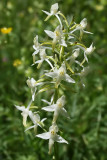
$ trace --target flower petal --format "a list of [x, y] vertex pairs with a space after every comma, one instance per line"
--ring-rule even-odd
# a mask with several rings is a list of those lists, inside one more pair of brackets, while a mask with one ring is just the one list
[[76, 28], [70, 32], [71, 34], [76, 31], [80, 29], [80, 27], [78, 27]]
[[16, 106], [15, 104], [15, 106], [18, 110], [23, 111], [25, 110], [25, 106]]
[[48, 30], [44, 30], [47, 35], [53, 39], [55, 38], [55, 36], [54, 32]]
[[44, 60], [48, 62], [47, 63], [51, 66], [52, 70], [54, 69], [52, 63], [47, 59]]
[[50, 105], [50, 102], [46, 101], [48, 100], [42, 99], [42, 101]]
[[66, 112], [65, 108], [62, 108], [61, 111], [60, 111], [62, 115], [68, 118], [69, 118], [67, 111]]
[[44, 61], [42, 60], [37, 60], [34, 64], [42, 63]]
[[25, 132], [29, 130], [30, 129], [34, 128], [36, 126], [34, 125], [29, 127], [25, 130]]
[[84, 31], [83, 29], [83, 32], [89, 34], [94, 34], [92, 32]]
[[51, 11], [58, 10], [58, 3], [56, 3], [51, 6]]
[[35, 46], [33, 47], [36, 51], [31, 55], [33, 56], [37, 54], [38, 54], [39, 50], [36, 50]]
[[55, 111], [56, 105], [55, 104], [53, 105], [47, 106], [42, 108], [43, 110], [51, 112]]
[[67, 44], [66, 44], [64, 39], [62, 38], [61, 37], [60, 43], [61, 45], [67, 47]]
[[54, 72], [45, 73], [45, 75], [53, 78], [57, 78], [58, 75], [57, 72], [54, 71]]
[[61, 143], [67, 143], [68, 145], [68, 143], [65, 139], [58, 135], [56, 135], [55, 140], [56, 142]]
[[46, 11], [42, 10], [44, 13], [51, 16], [51, 13], [50, 13]]
[[84, 30], [86, 28], [87, 24], [87, 19], [85, 17], [80, 23], [81, 26]]
[[85, 52], [84, 53], [84, 57], [87, 62], [88, 62], [88, 59]]
[[47, 133], [44, 133], [36, 135], [36, 137], [38, 137], [44, 139], [50, 139], [50, 132], [45, 132]]
[[75, 83], [75, 79], [74, 81], [68, 74], [65, 74], [65, 79], [63, 79], [70, 83]]
[[40, 121], [43, 122], [48, 118], [44, 118]]
[[55, 14], [55, 15], [57, 18], [61, 26], [62, 29], [62, 23], [58, 15], [59, 14]]

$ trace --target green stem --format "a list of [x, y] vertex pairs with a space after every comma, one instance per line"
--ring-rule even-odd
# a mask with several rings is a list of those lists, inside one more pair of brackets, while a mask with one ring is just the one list
[[54, 146], [54, 148], [55, 160], [58, 160], [59, 159], [58, 154], [58, 145], [55, 141]]
[[[56, 160], [60, 159], [58, 157], [58, 145], [55, 141], [54, 143], [54, 152], [55, 160]], [[58, 88], [55, 89], [54, 100], [54, 102], [55, 104], [58, 98]]]
[[54, 100], [54, 102], [55, 104], [58, 98], [58, 88], [55, 89]]

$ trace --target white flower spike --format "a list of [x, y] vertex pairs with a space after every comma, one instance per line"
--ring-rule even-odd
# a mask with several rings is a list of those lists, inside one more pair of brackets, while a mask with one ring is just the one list
[[[33, 78], [28, 78], [27, 83], [28, 87], [30, 88], [32, 97], [30, 102], [27, 107], [23, 106], [14, 106], [19, 110], [20, 110], [23, 117], [23, 125], [26, 126], [28, 116], [31, 120], [31, 125], [26, 127], [25, 131], [32, 129], [34, 129], [36, 136], [43, 139], [49, 140], [49, 153], [51, 153], [53, 148], [52, 148], [55, 142], [62, 143], [69, 143], [58, 134], [58, 127], [56, 123], [58, 123], [59, 118], [63, 118], [65, 116], [66, 120], [68, 118], [70, 119], [69, 115], [65, 108], [65, 91], [69, 91], [69, 88], [67, 87], [67, 83], [75, 83], [80, 86], [85, 87], [84, 81], [84, 77], [88, 74], [89, 70], [88, 65], [88, 57], [95, 49], [93, 43], [87, 48], [84, 44], [82, 40], [84, 33], [93, 34], [86, 31], [87, 23], [87, 19], [85, 18], [78, 24], [74, 22], [74, 17], [72, 17], [72, 20], [65, 17], [64, 14], [59, 11], [58, 3], [56, 3], [51, 6], [51, 8], [49, 12], [42, 10], [47, 16], [45, 20], [46, 21], [52, 16], [57, 18], [58, 25], [56, 24], [57, 27], [52, 31], [48, 30], [43, 31], [48, 35], [50, 40], [48, 42], [47, 40], [40, 43], [38, 41], [38, 34], [34, 39], [34, 43], [33, 47], [35, 52], [32, 54], [33, 58], [33, 65], [37, 64], [38, 70], [44, 62], [45, 65], [46, 61], [50, 66], [44, 66], [41, 71], [39, 75], [39, 79], [37, 81]], [[35, 103], [35, 106], [30, 107], [32, 102], [34, 101], [38, 94], [44, 92], [45, 92], [44, 96], [49, 92], [48, 96], [49, 101], [41, 98], [42, 103], [45, 102], [45, 107], [39, 108]], [[43, 123], [46, 119], [45, 117], [41, 120], [38, 113], [42, 113], [43, 110], [48, 113], [52, 111], [53, 118], [48, 120], [52, 124], [48, 131], [46, 131], [47, 127]], [[45, 133], [37, 134], [37, 128], [42, 128]], [[55, 151], [55, 159], [57, 159], [57, 154], [56, 147], [54, 147]], [[70, 77], [76, 76], [77, 74], [78, 78], [74, 77], [76, 81]], [[35, 111], [31, 110], [31, 108], [39, 109]], [[68, 85], [73, 87], [73, 84]], [[64, 95], [60, 96], [61, 92]], [[35, 58], [37, 54], [37, 59]], [[36, 72], [36, 76], [38, 76], [37, 74]], [[51, 94], [53, 95], [51, 98]], [[62, 89], [61, 91], [60, 86]]]
[[67, 117], [68, 118], [69, 118], [67, 112], [64, 107], [65, 103], [65, 96], [60, 97], [57, 101], [56, 104], [51, 105], [41, 108], [44, 110], [50, 112], [54, 112], [53, 121], [53, 123], [55, 123], [59, 115], [60, 114], [61, 114]]
[[58, 12], [58, 7], [59, 9], [58, 4], [59, 3], [56, 3], [52, 5], [50, 11], [50, 13], [46, 11], [42, 10], [44, 13], [48, 15], [45, 20], [46, 22], [51, 16], [55, 15], [57, 18], [61, 26], [62, 29], [62, 24], [60, 19], [58, 15], [60, 12], [59, 10]]
[[24, 131], [28, 131], [30, 129], [34, 128], [35, 135], [36, 133], [37, 135], [37, 127], [40, 126], [42, 128], [44, 124], [43, 123], [46, 119], [47, 118], [42, 118], [44, 119], [40, 120], [40, 116], [38, 114], [34, 114], [32, 113], [31, 112], [30, 117], [34, 125], [32, 126], [31, 126]]
[[33, 100], [31, 100], [26, 109], [25, 106], [16, 106], [15, 104], [15, 106], [18, 110], [22, 111], [21, 115], [23, 116], [23, 125], [26, 126], [27, 117], [29, 116], [30, 117], [32, 113], [29, 109], [31, 105], [32, 101]]
[[49, 139], [49, 154], [51, 154], [53, 145], [54, 145], [54, 142], [63, 143], [67, 143], [68, 145], [68, 142], [60, 136], [57, 134], [58, 130], [58, 128], [56, 124], [54, 124], [49, 128], [49, 132], [47, 132], [40, 134], [39, 134], [35, 136], [43, 139], [47, 139], [45, 140]]
[[70, 83], [75, 83], [75, 81], [66, 73], [66, 69], [65, 64], [64, 62], [61, 67], [59, 69], [55, 68], [53, 72], [45, 73], [45, 75], [50, 77], [54, 79], [55, 77], [56, 81], [56, 89], [62, 80], [66, 81]]
[[45, 31], [46, 34], [53, 39], [52, 45], [53, 43], [53, 49], [54, 49], [57, 42], [59, 42], [60, 45], [67, 47], [67, 44], [66, 44], [64, 35], [62, 30], [60, 26], [57, 26], [57, 27], [54, 32], [46, 30]]

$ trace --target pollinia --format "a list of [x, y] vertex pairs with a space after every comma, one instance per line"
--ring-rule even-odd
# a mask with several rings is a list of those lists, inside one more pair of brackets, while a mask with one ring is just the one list
[[[19, 110], [20, 110], [23, 117], [23, 125], [26, 126], [28, 116], [31, 120], [33, 125], [25, 129], [25, 131], [34, 128], [35, 133], [37, 138], [41, 138], [49, 141], [49, 153], [51, 153], [54, 143], [54, 142], [63, 143], [69, 143], [59, 135], [58, 128], [57, 120], [62, 116], [64, 116], [69, 119], [70, 117], [67, 112], [65, 108], [65, 101], [67, 101], [67, 97], [64, 95], [64, 91], [68, 89], [66, 88], [68, 82], [70, 87], [71, 87], [79, 82], [84, 86], [85, 86], [83, 82], [83, 78], [88, 71], [88, 56], [93, 52], [95, 48], [92, 43], [88, 48], [82, 43], [82, 39], [84, 34], [93, 34], [85, 30], [87, 23], [87, 19], [85, 18], [78, 24], [74, 22], [74, 19], [69, 23], [64, 15], [60, 12], [58, 7], [58, 3], [56, 3], [51, 6], [50, 12], [42, 10], [47, 16], [45, 20], [46, 21], [52, 17], [56, 17], [58, 21], [59, 25], [55, 29], [54, 31], [44, 30], [49, 38], [49, 40], [42, 43], [39, 42], [38, 35], [34, 38], [34, 43], [33, 47], [35, 51], [32, 55], [33, 57], [33, 64], [39, 69], [41, 68], [43, 63], [47, 63], [49, 70], [44, 69], [44, 73], [38, 81], [33, 78], [28, 78], [27, 83], [28, 86], [31, 90], [32, 99], [31, 100], [27, 107], [23, 106], [14, 106]], [[38, 112], [33, 112], [31, 109], [32, 102], [34, 103], [37, 94], [42, 92], [46, 92], [52, 90], [53, 94], [49, 103], [46, 99], [41, 99], [42, 103], [43, 102], [47, 104], [41, 110], [41, 112], [52, 112], [53, 116], [52, 123], [47, 131], [45, 128], [44, 122], [47, 118], [40, 119]], [[37, 134], [37, 128], [38, 126], [43, 129], [43, 134]], [[37, 54], [41, 58], [36, 61]], [[58, 92], [61, 88], [63, 92]], [[39, 85], [39, 90], [37, 89]]]

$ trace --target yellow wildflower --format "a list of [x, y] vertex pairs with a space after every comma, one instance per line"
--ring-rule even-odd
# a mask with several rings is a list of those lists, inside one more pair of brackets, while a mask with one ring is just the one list
[[14, 59], [13, 66], [16, 67], [20, 65], [21, 65], [22, 61], [21, 63], [21, 60], [17, 59], [15, 61]]
[[7, 34], [11, 32], [12, 30], [12, 28], [10, 26], [9, 28], [4, 27], [0, 29], [2, 30], [0, 31], [4, 34]]

